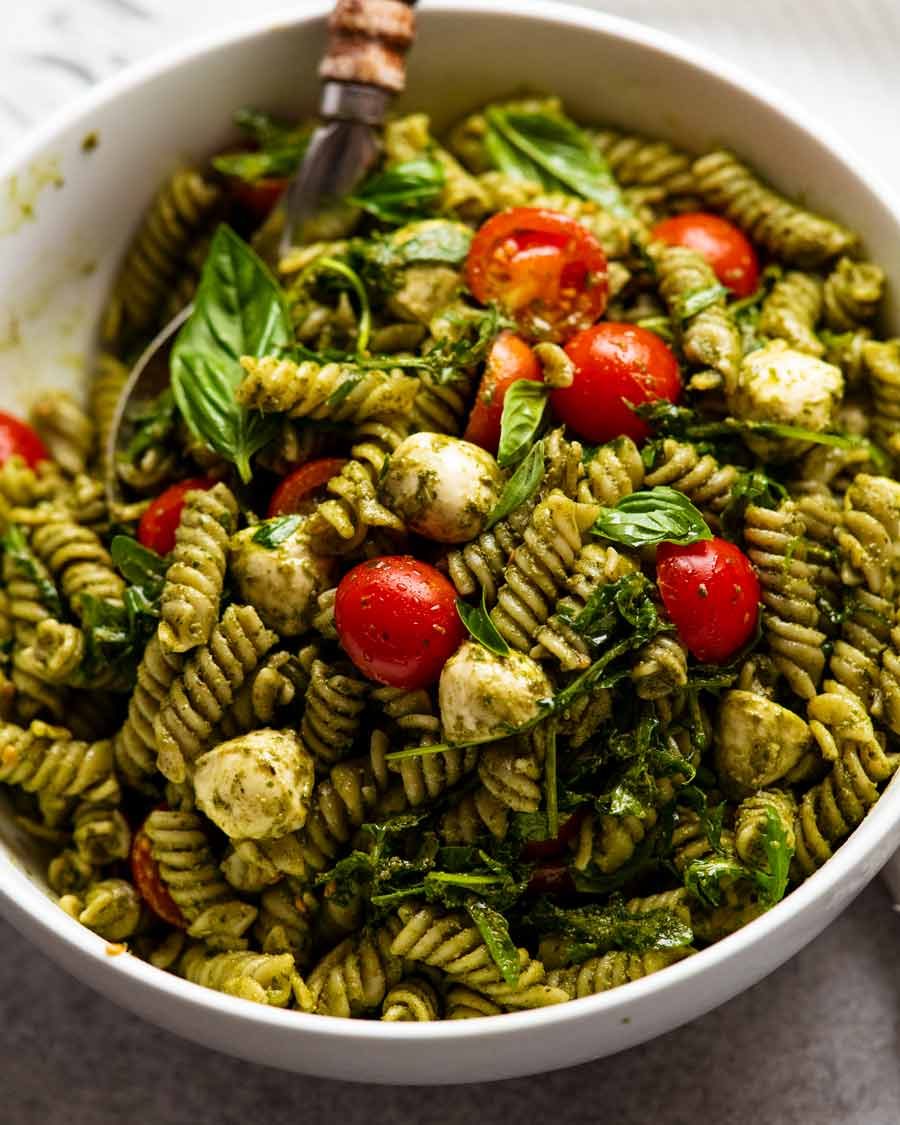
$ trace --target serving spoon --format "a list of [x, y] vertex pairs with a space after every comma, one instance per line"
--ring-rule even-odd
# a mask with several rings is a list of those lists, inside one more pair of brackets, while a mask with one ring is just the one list
[[[413, 8], [416, 0], [338, 0], [329, 19], [329, 41], [318, 73], [323, 82], [319, 106], [320, 123], [313, 133], [303, 159], [265, 227], [262, 255], [274, 263], [288, 251], [305, 225], [326, 204], [347, 196], [374, 164], [380, 149], [375, 128], [382, 124], [392, 97], [403, 90], [405, 82], [405, 55], [412, 44], [415, 31]], [[136, 405], [155, 399], [169, 384], [168, 346], [193, 310], [188, 304], [161, 329], [136, 361], [118, 399], [104, 453], [106, 497], [111, 507], [121, 502], [122, 496], [116, 465], [118, 456], [125, 444], [126, 422]]]

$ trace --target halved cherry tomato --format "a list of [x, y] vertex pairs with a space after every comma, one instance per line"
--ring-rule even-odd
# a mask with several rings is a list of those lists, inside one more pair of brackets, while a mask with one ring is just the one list
[[699, 253], [713, 269], [719, 281], [740, 298], [749, 296], [757, 289], [759, 282], [759, 266], [757, 256], [751, 243], [739, 228], [717, 215], [703, 212], [694, 212], [674, 216], [662, 221], [653, 228], [652, 237], [669, 245], [686, 247]]
[[478, 445], [492, 453], [496, 453], [499, 445], [502, 410], [507, 388], [517, 380], [542, 381], [542, 368], [530, 346], [519, 336], [510, 331], [503, 331], [498, 335], [491, 348], [463, 438]]
[[187, 492], [195, 490], [207, 490], [213, 487], [216, 482], [207, 478], [191, 478], [171, 486], [152, 501], [141, 517], [138, 528], [138, 539], [140, 543], [161, 555], [167, 555], [175, 546], [175, 534], [179, 523]]
[[38, 435], [33, 428], [13, 415], [0, 410], [0, 465], [5, 464], [13, 455], [18, 455], [29, 467], [33, 467], [41, 461], [49, 460], [49, 453]]
[[301, 465], [284, 477], [273, 492], [267, 511], [267, 518], [300, 512], [302, 503], [334, 476], [338, 474], [346, 463], [346, 458], [321, 458]]
[[567, 894], [575, 891], [575, 884], [568, 867], [562, 863], [547, 863], [535, 867], [530, 877], [527, 888], [527, 893], [538, 894]]
[[235, 200], [259, 223], [266, 218], [281, 198], [288, 184], [288, 179], [281, 177], [263, 178], [252, 182], [244, 180], [239, 177], [232, 177], [229, 182], [231, 193]]
[[555, 857], [563, 854], [568, 843], [577, 836], [581, 823], [587, 814], [587, 809], [577, 811], [568, 817], [560, 826], [556, 836], [545, 840], [531, 841], [524, 846], [521, 854], [523, 859], [530, 861]]
[[550, 399], [554, 411], [579, 437], [592, 442], [606, 442], [623, 434], [640, 442], [649, 435], [649, 426], [629, 406], [662, 399], [674, 402], [678, 400], [682, 387], [678, 364], [674, 354], [659, 336], [648, 330], [630, 323], [604, 322], [582, 331], [565, 346], [566, 353], [575, 365], [574, 381], [570, 386], [553, 390]]
[[337, 588], [335, 604], [335, 624], [340, 642], [354, 664], [368, 677], [384, 684], [408, 690], [421, 688], [437, 680], [445, 663], [461, 644], [465, 631], [456, 609], [456, 591], [449, 581], [432, 566], [408, 556], [384, 556], [361, 563], [346, 574]]
[[145, 831], [139, 830], [134, 836], [130, 858], [130, 864], [134, 885], [145, 902], [158, 917], [170, 924], [179, 928], [186, 929], [187, 925], [181, 911], [172, 898], [160, 875], [158, 863], [151, 854], [151, 842]]
[[759, 613], [760, 583], [750, 560], [737, 546], [719, 537], [684, 546], [664, 542], [657, 550], [657, 582], [664, 605], [684, 644], [697, 659], [706, 663], [725, 663], [751, 639], [756, 628]]
[[595, 322], [606, 309], [608, 290], [606, 255], [593, 234], [569, 216], [548, 209], [521, 207], [499, 212], [486, 221], [475, 235], [466, 261], [466, 281], [473, 294], [481, 303], [495, 302], [516, 321], [523, 334], [531, 338], [561, 342]]

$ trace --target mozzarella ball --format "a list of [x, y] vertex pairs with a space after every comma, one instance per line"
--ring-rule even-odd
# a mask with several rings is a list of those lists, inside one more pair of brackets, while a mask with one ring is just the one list
[[307, 630], [316, 611], [318, 595], [335, 583], [335, 560], [314, 554], [306, 529], [309, 520], [304, 519], [290, 536], [273, 547], [268, 547], [256, 540], [266, 525], [260, 524], [244, 529], [231, 539], [230, 564], [241, 599], [255, 608], [265, 624], [283, 636], [296, 636]]
[[762, 696], [744, 690], [731, 690], [723, 695], [718, 711], [716, 729], [716, 766], [722, 786], [729, 794], [742, 797], [759, 789], [768, 788], [800, 767], [804, 758], [814, 751], [812, 732], [804, 719], [786, 708]]
[[260, 840], [280, 837], [301, 828], [306, 821], [314, 779], [314, 760], [295, 732], [269, 729], [257, 730], [220, 744], [197, 759], [194, 780], [196, 800], [201, 811], [231, 838]]
[[403, 441], [391, 456], [380, 490], [384, 504], [402, 518], [410, 529], [427, 538], [444, 543], [466, 542], [480, 533], [502, 490], [504, 477], [492, 455], [480, 447], [457, 438], [431, 433], [416, 433]]
[[[808, 354], [789, 348], [783, 340], [773, 340], [763, 347], [749, 353], [743, 360], [734, 392], [729, 397], [729, 408], [734, 415], [742, 419], [791, 425], [819, 432], [826, 431], [834, 425], [836, 411], [844, 392], [844, 380], [839, 368]], [[798, 456], [808, 447], [808, 443], [761, 436], [750, 436], [746, 440], [749, 447], [762, 458], [788, 459]]]
[[479, 738], [500, 735], [537, 717], [540, 702], [552, 698], [552, 687], [543, 670], [531, 657], [514, 651], [502, 658], [476, 642], [465, 642], [444, 666], [439, 683], [439, 703], [444, 734], [448, 742], [461, 742]]

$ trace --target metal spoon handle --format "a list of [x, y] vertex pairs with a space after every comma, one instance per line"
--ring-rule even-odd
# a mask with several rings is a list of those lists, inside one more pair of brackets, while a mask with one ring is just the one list
[[329, 20], [330, 39], [319, 72], [323, 80], [375, 86], [390, 93], [402, 92], [405, 82], [405, 55], [412, 43], [415, 32], [414, 0], [338, 0]]

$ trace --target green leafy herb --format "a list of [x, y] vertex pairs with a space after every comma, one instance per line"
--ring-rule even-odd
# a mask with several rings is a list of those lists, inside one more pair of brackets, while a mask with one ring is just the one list
[[547, 830], [549, 838], [555, 838], [559, 831], [559, 813], [558, 792], [556, 727], [553, 722], [549, 722], [547, 728], [547, 738], [545, 754], [545, 787], [547, 818]]
[[366, 180], [355, 193], [348, 197], [348, 202], [368, 212], [383, 222], [398, 224], [406, 223], [412, 218], [427, 212], [439, 199], [445, 183], [444, 169], [439, 160], [430, 154], [424, 154], [375, 173]]
[[517, 949], [510, 936], [508, 924], [504, 916], [481, 900], [470, 900], [465, 907], [475, 923], [487, 947], [505, 982], [513, 987], [519, 983], [520, 967]]
[[789, 496], [785, 487], [762, 470], [756, 469], [740, 473], [732, 486], [728, 502], [721, 514], [722, 527], [731, 538], [738, 538], [743, 530], [744, 518], [747, 507], [751, 505], [772, 509], [777, 508], [780, 502]]
[[783, 898], [788, 886], [790, 865], [794, 850], [790, 844], [779, 817], [771, 808], [767, 808], [763, 844], [766, 860], [765, 867], [756, 867], [743, 864], [733, 855], [720, 852], [710, 857], [694, 860], [684, 871], [684, 885], [702, 901], [716, 907], [721, 902], [723, 885], [741, 880], [750, 881], [756, 889], [760, 901], [767, 906], [772, 906]]
[[461, 598], [457, 598], [456, 605], [459, 616], [470, 635], [491, 652], [502, 657], [509, 655], [510, 651], [509, 646], [496, 628], [487, 609], [483, 590], [481, 606], [472, 606], [465, 602]]
[[731, 882], [746, 877], [748, 873], [747, 868], [735, 858], [724, 854], [717, 854], [710, 857], [694, 860], [684, 870], [684, 886], [702, 902], [714, 907], [721, 903], [723, 882]]
[[[459, 315], [458, 331], [442, 339], [425, 357], [421, 357], [419, 365], [426, 369], [430, 380], [437, 385], [446, 385], [455, 382], [483, 361], [503, 324], [496, 305], [483, 310], [466, 309], [464, 314]], [[406, 362], [402, 360], [401, 365], [405, 366]]]
[[6, 555], [12, 562], [17, 572], [33, 582], [37, 590], [39, 600], [52, 616], [60, 620], [63, 616], [62, 603], [57, 590], [47, 570], [32, 552], [21, 528], [15, 524], [11, 524], [0, 542]]
[[727, 297], [729, 290], [723, 285], [717, 283], [711, 286], [687, 292], [681, 295], [678, 300], [676, 314], [679, 321], [683, 323], [691, 319], [707, 308]]
[[684, 494], [666, 486], [658, 486], [652, 489], [633, 493], [623, 498], [615, 507], [602, 510], [592, 529], [593, 533], [631, 548], [637, 548], [670, 542], [684, 545], [712, 538], [712, 534], [702, 515]]
[[151, 602], [158, 599], [163, 588], [167, 564], [166, 559], [141, 544], [131, 537], [124, 535], [117, 535], [113, 538], [110, 548], [113, 563], [122, 575], [131, 585], [140, 589]]
[[403, 231], [397, 232], [392, 241], [392, 249], [398, 261], [405, 265], [417, 263], [443, 263], [456, 266], [466, 260], [473, 237], [472, 230], [461, 223], [446, 220], [433, 220], [423, 224], [410, 235]]
[[631, 213], [605, 159], [586, 133], [561, 114], [523, 111], [495, 106], [488, 108], [485, 115], [489, 128], [486, 140], [488, 153], [501, 171], [515, 178], [537, 182], [550, 189], [562, 187], [595, 202], [618, 218], [629, 219]]
[[215, 157], [212, 162], [215, 169], [225, 175], [236, 177], [250, 183], [266, 178], [289, 178], [299, 166], [310, 141], [311, 131], [309, 125], [297, 126], [287, 125], [260, 111], [247, 108], [238, 111], [235, 117], [236, 124], [251, 136], [257, 147], [256, 151], [227, 153]]
[[542, 441], [537, 441], [507, 482], [496, 504], [489, 514], [484, 530], [490, 529], [516, 509], [529, 500], [536, 492], [544, 476], [545, 468], [544, 446]]
[[171, 388], [168, 388], [151, 401], [142, 403], [134, 412], [129, 414], [128, 421], [133, 427], [133, 433], [125, 451], [125, 456], [132, 465], [148, 449], [155, 445], [163, 444], [168, 441], [176, 423], [176, 404]]
[[86, 594], [82, 596], [80, 604], [81, 622], [85, 643], [81, 672], [87, 682], [99, 671], [113, 666], [118, 670], [122, 687], [134, 683], [138, 663], [148, 642], [156, 630], [158, 621], [158, 602], [149, 600], [139, 586], [127, 589], [122, 604]]
[[532, 446], [543, 419], [548, 399], [549, 390], [543, 383], [520, 379], [510, 384], [504, 399], [501, 420], [501, 432], [497, 457], [498, 464], [505, 468], [518, 463]]
[[285, 356], [291, 353], [293, 334], [290, 316], [280, 287], [255, 252], [224, 224], [219, 227], [210, 246], [192, 312], [176, 338], [171, 357], [172, 387], [177, 405], [194, 435], [236, 466], [243, 482], [251, 480], [250, 457], [272, 439], [280, 425], [277, 417], [248, 412], [234, 400], [235, 391], [244, 375], [239, 361], [242, 356]]
[[610, 905], [602, 906], [593, 904], [564, 909], [545, 899], [540, 900], [526, 920], [541, 933], [551, 933], [569, 939], [561, 953], [569, 960], [578, 961], [616, 949], [634, 953], [681, 948], [690, 944], [693, 939], [692, 929], [685, 917], [673, 910], [659, 909], [638, 913], [628, 912], [618, 897]]
[[[331, 274], [344, 283], [343, 287], [353, 292], [357, 299], [359, 310], [356, 338], [356, 353], [358, 357], [366, 353], [371, 332], [371, 308], [367, 290], [359, 275], [352, 267], [342, 260], [328, 256], [316, 258], [305, 267], [298, 276], [294, 286], [299, 287], [322, 274]], [[338, 358], [347, 358], [341, 354]]]
[[635, 321], [636, 325], [653, 332], [668, 343], [673, 343], [675, 339], [675, 334], [673, 331], [671, 321], [668, 316], [655, 316], [643, 317]]
[[260, 523], [252, 537], [253, 542], [268, 549], [273, 549], [291, 537], [302, 522], [302, 517], [296, 513], [273, 518]]
[[752, 870], [763, 901], [771, 906], [783, 898], [788, 885], [791, 859], [794, 853], [779, 817], [772, 809], [766, 807], [766, 825], [763, 838], [763, 843], [766, 859], [765, 868]]

